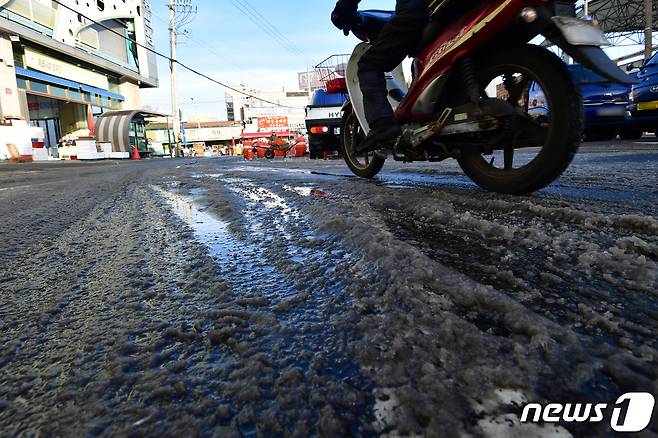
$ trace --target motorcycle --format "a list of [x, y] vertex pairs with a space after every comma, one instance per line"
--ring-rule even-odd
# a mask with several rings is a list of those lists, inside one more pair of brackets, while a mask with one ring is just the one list
[[[579, 147], [584, 123], [582, 98], [563, 61], [548, 49], [530, 42], [541, 34], [576, 61], [614, 82], [633, 83], [632, 79], [614, 64], [600, 47], [610, 44], [595, 21], [577, 18], [575, 1], [519, 0], [444, 0], [438, 2], [413, 62], [411, 84], [407, 87], [402, 66], [387, 74], [388, 99], [404, 132], [393, 149], [392, 158], [403, 162], [425, 161], [436, 162], [455, 158], [467, 176], [483, 189], [506, 194], [528, 194], [549, 185], [567, 169]], [[349, 168], [358, 176], [370, 179], [380, 172], [388, 156], [380, 151], [359, 153], [357, 146], [371, 130], [365, 118], [362, 95], [357, 75], [359, 61], [387, 22], [393, 18], [395, 12], [377, 11], [359, 11], [351, 32], [363, 42], [356, 46], [346, 68], [343, 84], [331, 84], [335, 88], [344, 88], [351, 98], [344, 104], [341, 134], [341, 152]], [[547, 115], [540, 119], [528, 112], [530, 87], [542, 89]]]

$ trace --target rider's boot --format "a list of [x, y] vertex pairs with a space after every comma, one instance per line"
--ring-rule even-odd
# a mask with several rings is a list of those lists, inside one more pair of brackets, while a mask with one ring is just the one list
[[392, 150], [402, 133], [401, 129], [397, 121], [393, 118], [384, 118], [376, 121], [371, 125], [371, 130], [364, 140], [357, 146], [356, 151], [358, 153], [363, 153], [380, 150]]

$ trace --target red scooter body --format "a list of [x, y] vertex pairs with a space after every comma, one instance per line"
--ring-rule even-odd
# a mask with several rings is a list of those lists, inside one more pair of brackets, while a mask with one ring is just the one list
[[417, 57], [415, 62], [417, 75], [408, 93], [397, 109], [396, 116], [399, 120], [406, 122], [421, 122], [430, 120], [436, 115], [430, 114], [412, 114], [412, 108], [425, 89], [439, 76], [451, 70], [457, 62], [484, 44], [489, 42], [499, 33], [509, 27], [518, 19], [519, 15], [524, 8], [531, 7], [541, 3], [539, 0], [530, 1], [526, 0], [492, 0], [483, 5], [470, 11], [464, 16], [457, 20], [440, 34], [434, 43], [425, 48]]
[[[394, 14], [383, 11], [360, 11], [351, 30], [364, 42], [356, 46], [346, 69], [346, 85], [351, 99], [345, 104], [341, 137], [341, 152], [349, 168], [360, 177], [371, 178], [379, 172], [389, 157], [402, 162], [425, 161], [436, 162], [454, 158], [469, 177], [482, 188], [500, 193], [527, 194], [545, 187], [561, 175], [571, 162], [579, 146], [583, 129], [582, 99], [563, 61], [545, 48], [529, 43], [541, 34], [579, 63], [613, 82], [626, 83], [633, 82], [600, 48], [610, 44], [597, 23], [577, 17], [575, 0], [452, 0], [439, 3], [436, 19], [425, 30], [423, 46], [414, 62], [414, 80], [407, 91], [401, 65], [385, 76], [389, 101], [401, 128], [401, 135], [392, 141], [376, 143], [377, 135], [368, 139], [370, 129], [359, 78], [359, 62]], [[544, 120], [534, 116], [527, 102], [530, 86], [542, 88], [550, 109]], [[489, 95], [490, 85], [496, 85], [496, 95]]]

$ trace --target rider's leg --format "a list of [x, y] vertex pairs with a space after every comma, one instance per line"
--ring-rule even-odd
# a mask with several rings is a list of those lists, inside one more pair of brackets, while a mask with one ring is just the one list
[[366, 119], [372, 130], [363, 145], [358, 149], [367, 150], [377, 149], [382, 144], [392, 141], [400, 135], [400, 129], [394, 117], [393, 111], [387, 98], [387, 93], [385, 73], [393, 70], [403, 61], [405, 57], [413, 53], [418, 47], [422, 33], [429, 19], [427, 0], [398, 0], [396, 6], [396, 15], [383, 29], [374, 44], [364, 55], [359, 63], [359, 82], [363, 93]]

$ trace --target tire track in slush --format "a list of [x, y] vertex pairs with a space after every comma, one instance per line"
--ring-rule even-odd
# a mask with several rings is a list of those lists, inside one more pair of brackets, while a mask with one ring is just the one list
[[[246, 179], [239, 178], [220, 182], [230, 187], [225, 194], [242, 207], [239, 233], [234, 232], [237, 224], [220, 219], [207, 211], [202, 202], [207, 190], [195, 188], [184, 194], [179, 191], [156, 189], [180, 219], [193, 229], [196, 239], [206, 245], [212, 257], [222, 270], [222, 280], [227, 281], [236, 295], [236, 301], [246, 308], [261, 313], [260, 328], [242, 331], [238, 340], [260, 353], [265, 352], [269, 358], [267, 362], [281, 378], [302, 380], [310, 390], [310, 398], [287, 399], [288, 406], [275, 406], [276, 410], [297, 409], [324, 433], [368, 434], [372, 408], [371, 383], [362, 373], [354, 358], [347, 351], [354, 335], [337, 329], [340, 313], [336, 308], [349, 305], [349, 296], [344, 290], [344, 282], [349, 280], [347, 273], [350, 255], [337, 249], [328, 250], [316, 240], [302, 214], [281, 196]], [[259, 400], [251, 400], [254, 410], [264, 412], [286, 399], [282, 393], [276, 394], [276, 388], [263, 389]], [[235, 332], [219, 328], [210, 334], [218, 342], [229, 336], [235, 337]], [[252, 435], [257, 428], [248, 422], [240, 427], [240, 433]], [[318, 391], [325, 392], [329, 404], [317, 403]], [[220, 311], [219, 317], [233, 316], [230, 311]], [[236, 381], [227, 385], [239, 384], [244, 377], [236, 375]], [[316, 409], [309, 408], [309, 402], [316, 405]]]

